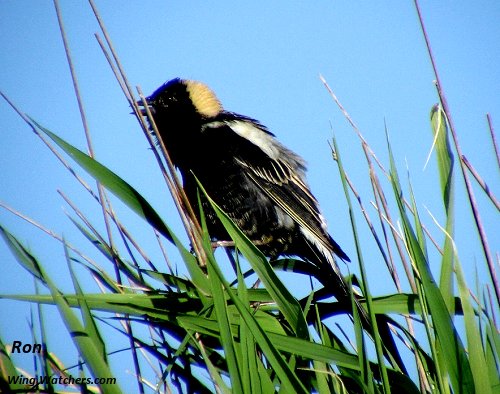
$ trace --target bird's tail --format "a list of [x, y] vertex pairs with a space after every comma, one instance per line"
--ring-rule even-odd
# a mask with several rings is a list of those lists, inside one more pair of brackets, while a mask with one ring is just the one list
[[[324, 287], [327, 293], [333, 295], [337, 300], [341, 309], [348, 311], [349, 314], [353, 315], [353, 305], [357, 312], [364, 330], [373, 338], [375, 334], [374, 328], [370, 317], [367, 310], [362, 304], [363, 296], [354, 291], [354, 289], [344, 278], [335, 260], [325, 258], [315, 251], [313, 257], [308, 260], [319, 268], [317, 278]], [[378, 334], [382, 341], [384, 348], [384, 352], [389, 360], [393, 360], [403, 373], [406, 373], [406, 369], [398, 351], [389, 327], [390, 318], [386, 315], [376, 315], [374, 324], [377, 324]], [[340, 256], [344, 260], [349, 260]]]

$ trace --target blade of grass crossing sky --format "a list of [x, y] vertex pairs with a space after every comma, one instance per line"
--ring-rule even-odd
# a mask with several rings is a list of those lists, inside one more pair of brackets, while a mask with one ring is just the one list
[[[340, 153], [335, 137], [333, 137], [334, 152], [336, 157], [336, 161], [340, 174], [346, 200], [348, 204], [352, 228], [356, 247], [362, 282], [363, 295], [365, 296], [369, 319], [373, 332], [373, 337], [375, 344], [375, 348], [384, 392], [387, 394], [391, 392], [386, 368], [385, 368], [383, 348], [382, 340], [380, 336], [377, 323], [373, 309], [372, 302], [372, 298], [369, 290], [363, 258], [362, 249], [358, 237], [358, 233], [350, 196], [347, 185], [346, 175], [344, 170]], [[358, 330], [361, 329], [361, 321], [358, 319], [355, 324], [359, 325]], [[352, 300], [353, 304], [356, 304], [356, 308], [358, 307], [355, 299], [353, 295]], [[358, 308], [362, 310], [362, 306]]]
[[110, 170], [97, 161], [73, 146], [32, 119], [31, 120], [35, 126], [49, 137], [87, 172], [95, 179], [115, 195], [138, 215], [143, 218], [168, 239], [172, 241], [171, 231], [147, 201], [130, 185]]
[[65, 253], [67, 264], [69, 269], [72, 282], [75, 289], [75, 293], [77, 296], [80, 311], [83, 319], [83, 323], [87, 329], [87, 333], [96, 345], [96, 347], [99, 351], [99, 355], [103, 358], [103, 360], [107, 361], [107, 357], [105, 343], [100, 333], [93, 317], [90, 309], [80, 285], [75, 275], [71, 261], [69, 255], [69, 251], [65, 243]]
[[400, 184], [391, 148], [388, 144], [391, 166], [390, 175], [396, 200], [401, 217], [404, 234], [409, 254], [418, 273], [423, 290], [422, 294], [429, 309], [439, 347], [441, 356], [440, 360], [446, 367], [454, 392], [474, 393], [474, 383], [470, 366], [464, 347], [456, 330], [441, 292], [433, 278], [425, 255], [412, 227], [405, 208]]
[[[260, 362], [257, 357], [257, 352], [255, 340], [245, 323], [240, 326], [240, 335], [242, 366], [241, 370], [242, 376], [242, 382], [245, 392], [256, 394], [261, 394], [274, 390], [272, 383], [268, 377], [267, 373], [263, 374], [259, 374], [259, 367], [258, 363]], [[238, 255], [236, 254], [235, 259], [237, 274], [237, 291], [238, 297], [247, 308], [248, 312], [251, 313], [250, 304], [247, 287], [240, 267]]]
[[[281, 383], [283, 390], [287, 391], [292, 390], [299, 392], [305, 391], [304, 387], [294, 372], [285, 361], [282, 356], [272, 344], [266, 332], [248, 309], [232, 290], [231, 286], [225, 279], [213, 256], [213, 252], [208, 255], [208, 262], [209, 276], [212, 283], [216, 282], [222, 286], [241, 316], [242, 324], [246, 324], [267, 359], [273, 368]], [[237, 373], [236, 381], [240, 386], [240, 391], [234, 390], [239, 393], [243, 388], [241, 381], [241, 376], [236, 355], [235, 346], [231, 332], [227, 310], [221, 312], [227, 316], [227, 327], [223, 322], [222, 325], [225, 331], [223, 340], [227, 341], [224, 349], [228, 348], [231, 353], [228, 363], [228, 368], [230, 362], [235, 363], [231, 368], [233, 373]], [[225, 293], [213, 294], [216, 313], [223, 307], [226, 308]], [[210, 247], [203, 211], [201, 213], [202, 223], [202, 227], [204, 231], [204, 246], [208, 251]], [[233, 238], [237, 247], [242, 242], [238, 239]], [[218, 212], [219, 218], [223, 219], [222, 211]], [[214, 208], [218, 208], [213, 201], [209, 200]], [[213, 287], [217, 292], [223, 288]], [[222, 300], [216, 300], [219, 296]], [[237, 230], [240, 234], [242, 236], [241, 232]], [[230, 236], [233, 236], [230, 231]], [[208, 198], [204, 190], [203, 191]]]
[[[57, 288], [50, 278], [46, 275], [42, 267], [37, 260], [14, 236], [4, 229], [0, 228], [9, 247], [19, 262], [47, 286], [58, 309], [62, 319], [68, 330], [78, 351], [95, 378], [111, 378], [113, 375], [105, 358], [101, 357], [100, 344], [93, 341], [95, 340], [89, 336], [80, 334], [86, 332], [86, 327], [82, 324], [73, 311], [63, 295]], [[101, 387], [105, 392], [110, 394], [121, 393], [120, 387], [116, 384], [103, 384]]]
[[208, 262], [207, 266], [208, 276], [211, 288], [211, 294], [214, 305], [216, 318], [219, 328], [220, 338], [224, 353], [231, 382], [231, 391], [239, 393], [245, 393], [243, 386], [240, 365], [241, 367], [241, 357], [237, 357], [236, 346], [231, 329], [230, 314], [228, 310], [224, 288], [222, 283], [214, 268], [217, 264], [212, 253], [205, 217], [202, 210], [202, 205], [199, 204], [201, 212], [201, 222], [203, 241], [203, 246], [205, 249]]
[[466, 334], [469, 353], [469, 358], [472, 372], [477, 393], [486, 394], [493, 394], [494, 385], [490, 380], [488, 373], [488, 368], [484, 352], [484, 348], [481, 339], [480, 331], [476, 321], [476, 314], [470, 300], [469, 290], [465, 282], [465, 280], [459, 260], [456, 258], [455, 270], [457, 278], [458, 287], [464, 313], [465, 330]]
[[248, 261], [262, 282], [269, 293], [273, 298], [294, 332], [299, 337], [309, 339], [309, 333], [306, 321], [300, 304], [279, 279], [271, 266], [265, 257], [257, 248], [237, 227], [231, 220], [206, 193], [200, 183], [198, 183], [203, 192], [215, 211], [231, 238], [235, 243], [236, 247]]
[[441, 266], [440, 287], [447, 306], [453, 316], [455, 306], [453, 298], [454, 291], [453, 280], [453, 264], [454, 254], [453, 250], [454, 218], [454, 178], [453, 174], [454, 158], [449, 142], [446, 115], [438, 104], [432, 108], [430, 117], [432, 130], [435, 137], [435, 143], [442, 196], [446, 217], [446, 231], [448, 235], [444, 239], [443, 253]]
[[307, 393], [307, 391], [293, 370], [291, 370], [281, 354], [278, 352], [270, 338], [247, 308], [231, 289], [219, 268], [210, 258], [207, 263], [212, 265], [213, 273], [215, 273], [224, 287], [232, 302], [236, 307], [242, 319], [242, 324], [246, 324], [269, 363], [280, 380], [284, 392], [288, 392]]

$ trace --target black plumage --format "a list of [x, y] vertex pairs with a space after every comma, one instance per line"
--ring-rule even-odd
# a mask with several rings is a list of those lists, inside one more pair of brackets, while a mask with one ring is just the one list
[[[329, 294], [334, 294], [344, 309], [351, 312], [353, 300], [364, 328], [373, 336], [372, 323], [358, 296], [351, 298], [351, 290], [343, 278], [335, 261], [334, 254], [348, 262], [348, 257], [327, 232], [326, 224], [320, 212], [317, 201], [310, 191], [305, 178], [305, 164], [301, 158], [278, 142], [267, 128], [254, 119], [224, 110], [214, 93], [203, 82], [175, 79], [164, 84], [146, 99], [161, 138], [174, 164], [180, 171], [187, 197], [197, 214], [198, 194], [196, 176], [212, 199], [217, 203], [264, 254], [273, 259], [282, 255], [299, 257], [315, 266], [315, 276], [326, 288]], [[390, 332], [389, 319], [386, 315], [377, 315], [378, 334], [382, 339], [386, 349], [391, 355], [391, 363], [405, 372], [404, 365]], [[229, 237], [209, 203], [202, 199], [203, 208], [210, 234], [215, 240], [228, 241]]]
[[[340, 274], [333, 255], [347, 261], [348, 257], [327, 232], [326, 224], [320, 212], [317, 201], [310, 191], [305, 178], [305, 164], [300, 157], [282, 145], [267, 128], [254, 119], [224, 110], [213, 92], [205, 85], [199, 82], [179, 79], [174, 79], [159, 87], [147, 100], [162, 140], [170, 154], [173, 163], [180, 171], [187, 196], [193, 206], [197, 207], [197, 183], [193, 175], [201, 182], [208, 194], [258, 247], [268, 257], [275, 258], [282, 255], [299, 257], [315, 265], [325, 273], [324, 282], [330, 282], [333, 277], [337, 289], [341, 288], [342, 295], [348, 296], [349, 292]], [[218, 240], [228, 240], [228, 235], [206, 201], [203, 206], [211, 236]]]

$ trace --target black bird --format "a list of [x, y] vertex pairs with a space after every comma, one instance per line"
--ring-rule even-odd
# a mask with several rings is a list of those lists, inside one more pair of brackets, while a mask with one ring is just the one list
[[[321, 275], [318, 279], [326, 285], [333, 286], [337, 296], [344, 300], [351, 295], [334, 259], [334, 254], [348, 262], [348, 257], [327, 232], [326, 222], [320, 212], [317, 201], [310, 191], [306, 181], [304, 160], [281, 144], [267, 128], [254, 119], [236, 113], [225, 111], [214, 93], [204, 83], [177, 78], [165, 83], [146, 99], [159, 132], [174, 165], [180, 170], [186, 195], [197, 213], [197, 183], [193, 173], [205, 188], [208, 194], [258, 247], [265, 255], [273, 259], [282, 255], [299, 257], [316, 266]], [[229, 240], [227, 233], [206, 200], [203, 205], [210, 235], [216, 240]]]
[[[326, 223], [320, 212], [317, 201], [310, 191], [305, 178], [305, 163], [299, 156], [282, 145], [267, 128], [254, 119], [224, 110], [216, 96], [204, 83], [176, 78], [164, 84], [146, 99], [162, 141], [169, 153], [173, 164], [180, 170], [186, 195], [197, 214], [198, 197], [196, 176], [212, 199], [217, 203], [266, 256], [274, 259], [282, 255], [299, 257], [312, 264], [314, 275], [325, 287], [327, 294], [334, 294], [343, 310], [352, 311], [351, 289], [343, 278], [333, 255], [349, 262], [348, 257], [327, 232]], [[390, 362], [406, 374], [405, 368], [390, 331], [390, 318], [384, 315], [376, 315], [378, 330], [384, 344], [384, 350], [391, 354]], [[202, 203], [210, 235], [217, 240], [228, 241], [229, 237], [207, 200], [202, 198]], [[354, 296], [354, 301], [364, 327], [373, 336], [372, 324], [358, 296]]]

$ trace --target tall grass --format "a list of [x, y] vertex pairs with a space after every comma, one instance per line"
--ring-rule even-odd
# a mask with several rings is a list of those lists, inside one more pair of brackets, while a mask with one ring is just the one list
[[[104, 315], [114, 320], [105, 322], [128, 341], [139, 391], [267, 393], [273, 392], [364, 393], [436, 392], [441, 393], [493, 393], [499, 391], [500, 336], [494, 321], [499, 291], [491, 256], [469, 178], [475, 177], [493, 205], [497, 200], [461, 152], [442, 88], [438, 85], [439, 102], [429, 113], [440, 185], [433, 191], [442, 197], [445, 221], [438, 224], [444, 241], [438, 242], [423, 225], [411, 181], [401, 182], [402, 165], [395, 161], [388, 138], [389, 163], [381, 163], [325, 80], [325, 86], [358, 135], [373, 195], [360, 197], [342, 161], [345, 148], [332, 139], [332, 156], [337, 164], [351, 218], [351, 229], [355, 241], [360, 277], [349, 277], [370, 319], [371, 329], [362, 324], [355, 307], [353, 313], [338, 304], [328, 289], [314, 289], [299, 299], [284, 285], [276, 271], [288, 271], [303, 279], [320, 275], [315, 268], [295, 259], [268, 261], [213, 202], [214, 208], [239, 253], [215, 254], [204, 222], [198, 223], [182, 191], [167, 152], [153, 142], [95, 7], [107, 42], [98, 39], [148, 139], [179, 212], [189, 238], [189, 245], [183, 244], [141, 193], [93, 157], [72, 145], [13, 106], [31, 128], [71, 172], [78, 173], [64, 160], [65, 155], [96, 180], [96, 189], [85, 184], [84, 193], [92, 194], [106, 223], [106, 233], [99, 232], [94, 225], [98, 217], [88, 217], [75, 207], [74, 227], [86, 237], [104, 259], [113, 262], [114, 272], [107, 271], [99, 260], [90, 259], [56, 233], [43, 229], [62, 243], [75, 292], [63, 294], [44, 270], [45, 264], [8, 229], [0, 225], [0, 232], [19, 263], [29, 272], [39, 287], [49, 290], [44, 294], [0, 295], [10, 300], [54, 305], [73, 340], [81, 361], [77, 367], [63, 366], [49, 347], [38, 357], [41, 377], [113, 377], [107, 346], [109, 339], [101, 334]], [[477, 225], [475, 231], [483, 244], [484, 262], [491, 274], [491, 284], [482, 283], [478, 294], [464, 276], [454, 239], [455, 201], [458, 192], [469, 198]], [[166, 256], [164, 266], [150, 261], [145, 252], [147, 246], [136, 243], [133, 229], [122, 224], [109, 203], [109, 191], [149, 224], [152, 238], [177, 248], [180, 263], [187, 267], [188, 276], [178, 274], [174, 268], [165, 271], [158, 266], [173, 267]], [[357, 229], [367, 225], [398, 291], [392, 294], [379, 295], [370, 293], [370, 279], [365, 272], [365, 244], [372, 243]], [[16, 376], [30, 377], [29, 373], [17, 368], [11, 357], [9, 345], [0, 341], [0, 389], [4, 392], [30, 392], [30, 384], [8, 381]], [[73, 269], [77, 261], [102, 288], [102, 293], [87, 293]], [[89, 392], [131, 392], [110, 382], [99, 384], [69, 384], [73, 389]], [[33, 338], [44, 338], [51, 327], [40, 312], [40, 332], [33, 331]], [[40, 391], [60, 392], [61, 384], [49, 382], [38, 387]], [[361, 201], [372, 200], [377, 217], [372, 219]], [[466, 188], [458, 190], [456, 178], [466, 178]], [[430, 248], [438, 250], [439, 261], [431, 261]], [[343, 320], [343, 336], [338, 335], [337, 319]], [[220, 271], [224, 264], [234, 268], [230, 274]], [[411, 287], [406, 291], [401, 284], [404, 276]], [[439, 266], [439, 279], [435, 275], [430, 267]]]

